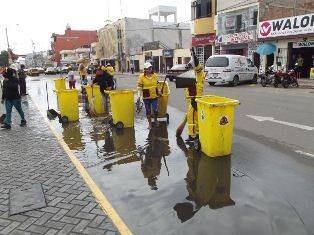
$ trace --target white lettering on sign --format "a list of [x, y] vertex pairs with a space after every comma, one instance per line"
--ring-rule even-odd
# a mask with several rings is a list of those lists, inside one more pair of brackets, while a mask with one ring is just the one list
[[309, 15], [304, 15], [286, 18], [279, 19], [275, 20], [260, 22], [259, 27], [259, 33], [258, 37], [260, 38], [279, 37], [283, 36], [294, 35], [305, 34], [314, 33], [314, 14], [307, 14]]
[[293, 43], [293, 48], [297, 48], [310, 47], [314, 47], [314, 41], [307, 41], [303, 42], [297, 42]]

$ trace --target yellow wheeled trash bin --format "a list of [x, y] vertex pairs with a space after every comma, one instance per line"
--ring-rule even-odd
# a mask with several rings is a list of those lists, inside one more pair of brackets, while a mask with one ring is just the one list
[[[158, 114], [158, 118], [166, 118], [167, 120], [167, 124], [169, 124], [169, 115], [167, 112], [168, 103], [168, 99], [170, 94], [170, 89], [167, 81], [159, 81], [158, 87], [160, 90], [162, 94], [161, 95], [158, 99], [158, 107], [159, 111]], [[153, 112], [152, 115], [153, 117]]]
[[[99, 85], [93, 85], [93, 87], [92, 87], [89, 85], [84, 85], [83, 88], [85, 88], [87, 93], [88, 98], [88, 102], [90, 105], [90, 107], [93, 106], [95, 110], [96, 114], [104, 114], [104, 105], [102, 99], [102, 94], [101, 96]], [[92, 103], [93, 100], [93, 105]]]
[[133, 90], [114, 90], [110, 91], [105, 91], [105, 93], [109, 94], [111, 110], [112, 114], [112, 123], [119, 129], [131, 127], [135, 126], [134, 125], [134, 95], [135, 91]]
[[65, 80], [64, 78], [57, 78], [59, 79], [54, 79], [55, 86], [55, 90], [53, 91], [59, 91], [64, 90], [66, 89]]
[[77, 121], [79, 120], [79, 116], [78, 97], [78, 92], [80, 92], [76, 89], [72, 89], [68, 90], [60, 90], [57, 92], [58, 98], [59, 107], [61, 116], [62, 122], [66, 122], [62, 119], [68, 119], [68, 121]]
[[239, 105], [241, 103], [237, 100], [232, 99], [224, 97], [214, 96], [207, 95], [209, 96], [203, 96], [200, 98], [196, 99], [197, 105], [198, 115], [199, 135], [199, 139], [195, 143], [195, 147], [200, 150], [208, 156], [211, 157], [225, 156], [231, 154], [232, 140], [233, 131], [234, 115], [235, 106]]

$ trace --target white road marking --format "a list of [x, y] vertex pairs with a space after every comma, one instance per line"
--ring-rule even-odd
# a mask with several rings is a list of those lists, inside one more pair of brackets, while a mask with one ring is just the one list
[[273, 117], [264, 117], [260, 116], [246, 115], [248, 117], [260, 122], [267, 121], [273, 122], [276, 123], [293, 127], [305, 130], [312, 131], [314, 130], [314, 127], [304, 125], [293, 123], [291, 123], [274, 119]]
[[299, 154], [314, 158], [314, 154], [309, 153], [298, 150], [294, 151]]

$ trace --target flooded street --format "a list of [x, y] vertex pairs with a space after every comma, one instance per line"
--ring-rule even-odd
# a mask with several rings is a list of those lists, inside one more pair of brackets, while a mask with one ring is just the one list
[[[164, 119], [160, 119], [160, 127], [149, 130], [144, 110], [135, 115], [135, 127], [119, 130], [106, 123], [106, 116], [90, 117], [86, 111], [85, 97], [79, 92], [79, 122], [72, 122], [65, 126], [61, 125], [57, 119], [50, 121], [53, 125], [105, 195], [134, 234], [257, 234], [296, 234], [300, 235], [308, 234], [305, 224], [310, 228], [310, 220], [307, 216], [312, 209], [304, 209], [302, 216], [287, 199], [290, 195], [283, 196], [276, 189], [275, 184], [269, 185], [266, 179], [269, 175], [276, 176], [276, 170], [268, 175], [262, 168], [272, 169], [270, 159], [280, 158], [282, 153], [275, 153], [269, 148], [260, 151], [253, 139], [250, 146], [244, 146], [242, 142], [249, 142], [249, 137], [236, 137], [234, 141], [234, 150], [232, 156], [213, 158], [208, 157], [185, 144], [183, 139], [175, 137], [176, 128], [182, 120], [183, 113], [169, 105], [170, 125], [166, 123]], [[38, 104], [42, 112], [46, 113], [47, 105], [45, 86], [47, 81], [48, 87], [50, 108], [58, 110], [58, 104], [54, 89], [53, 78], [41, 77], [28, 82], [29, 93], [34, 101]], [[278, 168], [278, 172], [294, 183], [295, 178]], [[253, 163], [258, 165], [256, 172], [251, 170]], [[268, 156], [264, 162], [261, 158], [262, 152]], [[308, 195], [312, 193], [314, 189], [309, 189], [303, 194]], [[297, 207], [301, 209], [308, 200]]]

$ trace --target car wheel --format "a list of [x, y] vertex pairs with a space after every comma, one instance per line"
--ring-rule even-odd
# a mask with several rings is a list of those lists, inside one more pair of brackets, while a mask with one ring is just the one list
[[235, 87], [236, 86], [238, 86], [239, 82], [239, 78], [236, 74], [236, 76], [234, 76], [234, 78], [232, 82], [230, 84]]
[[214, 86], [216, 84], [212, 82], [209, 82], [210, 87], [211, 86]]
[[257, 84], [257, 76], [258, 75], [254, 74], [253, 79], [251, 81], [252, 84]]

